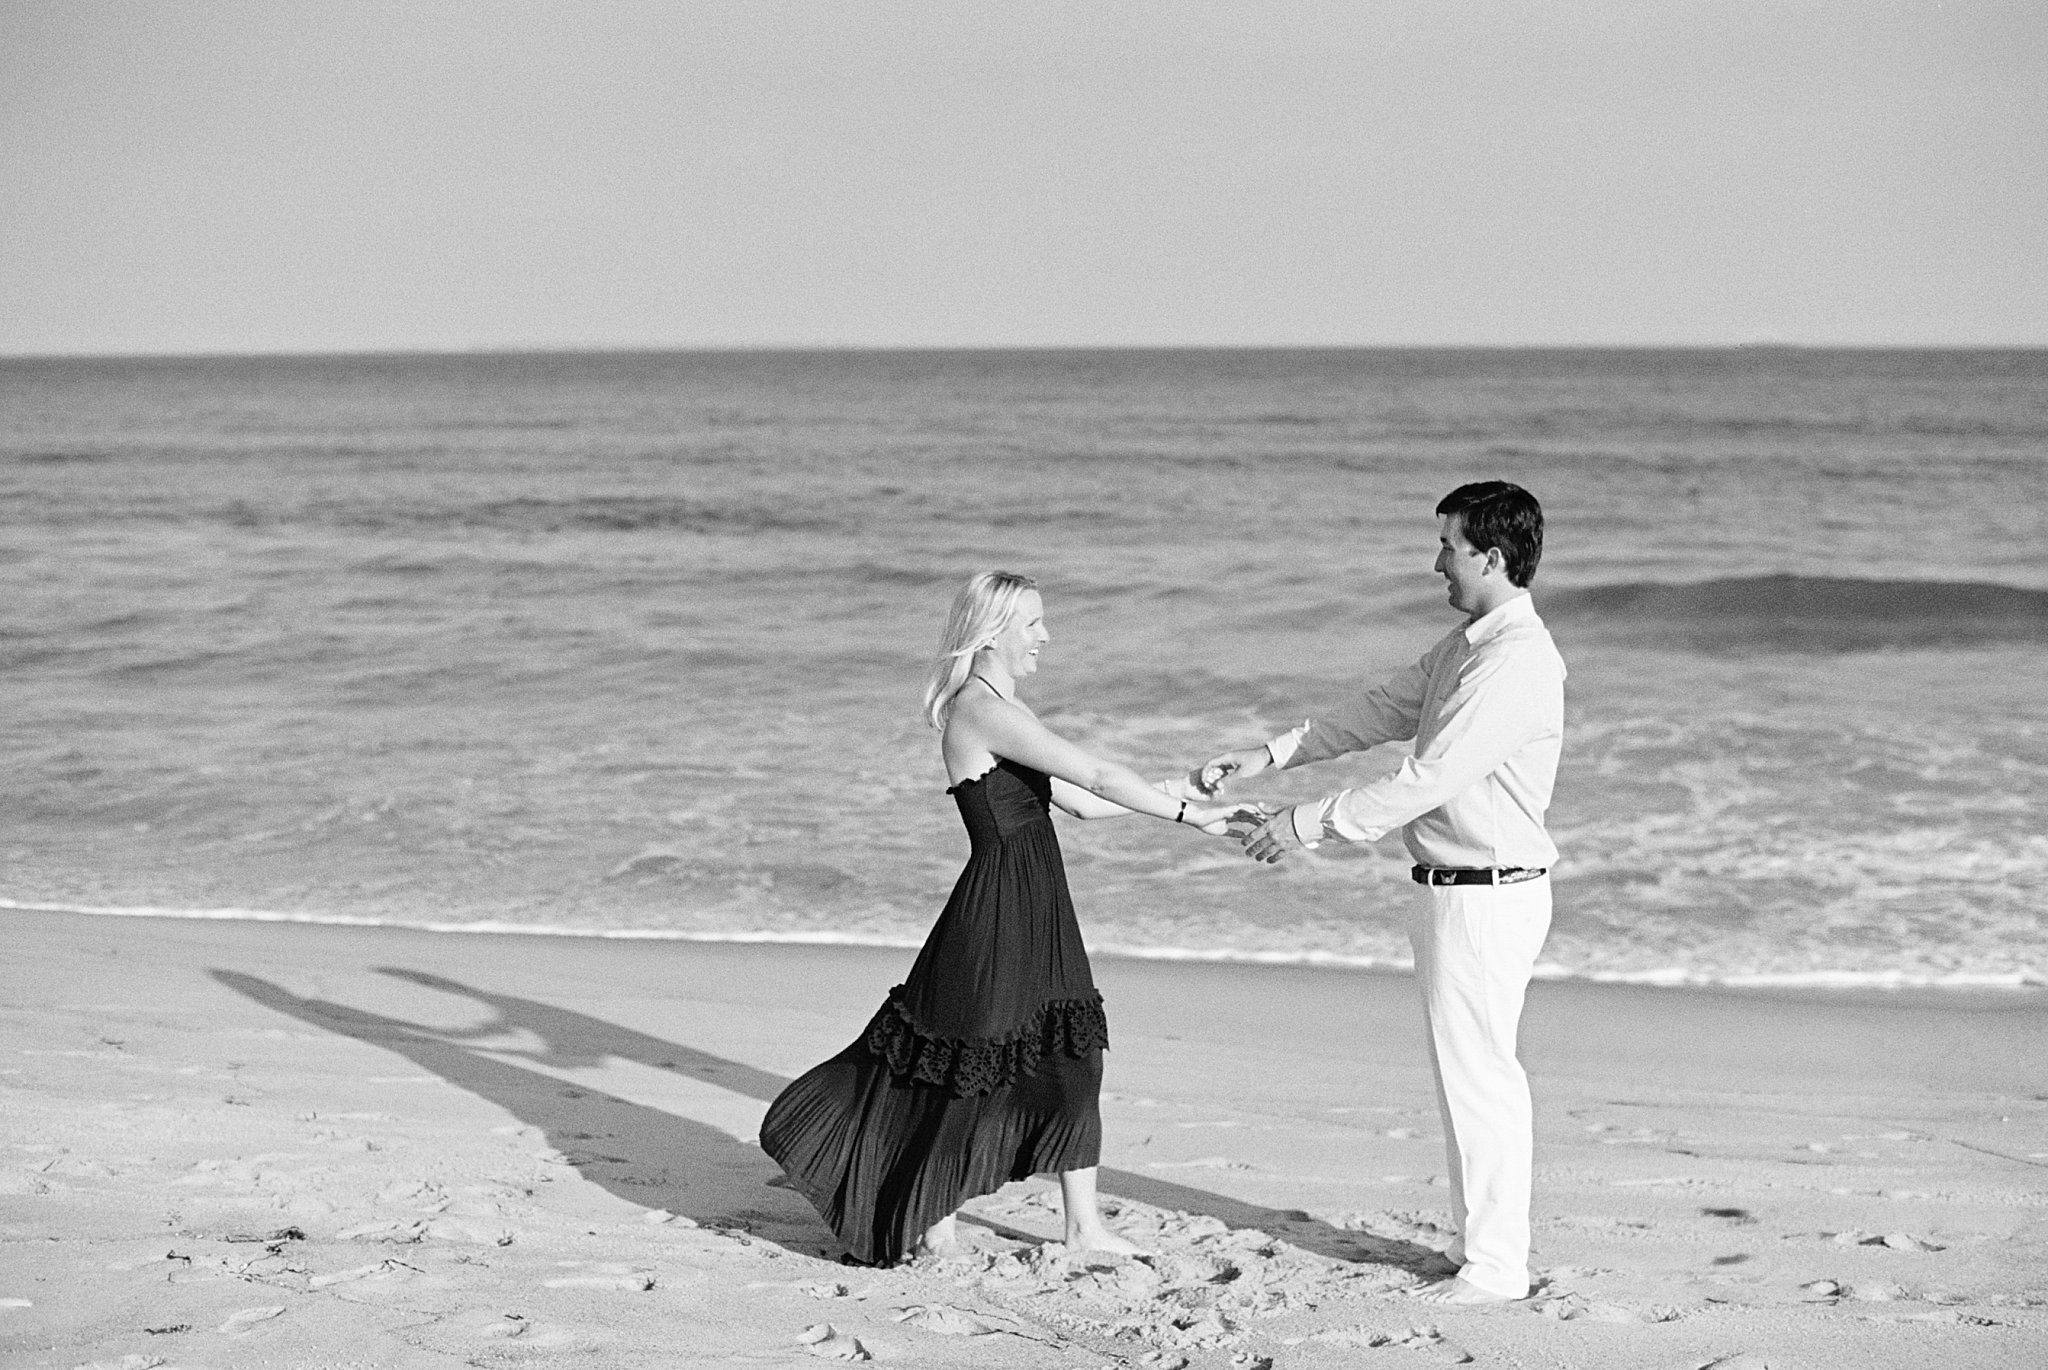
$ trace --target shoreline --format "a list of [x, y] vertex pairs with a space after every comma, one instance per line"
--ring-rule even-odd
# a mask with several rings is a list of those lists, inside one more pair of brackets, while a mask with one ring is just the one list
[[[81, 905], [0, 898], [0, 912], [212, 923], [239, 923], [380, 929], [447, 935], [580, 939], [615, 942], [667, 942], [718, 945], [850, 947], [915, 951], [922, 939], [817, 932], [737, 931], [704, 932], [640, 928], [592, 928], [479, 920], [467, 922], [409, 921], [358, 915], [295, 913], [237, 908], [191, 909]], [[1918, 976], [1907, 972], [1817, 971], [1710, 976], [1678, 967], [1633, 972], [1583, 971], [1539, 961], [1532, 982], [1601, 984], [1670, 990], [1733, 991], [1796, 995], [2011, 995], [2048, 991], [2048, 975], [2034, 970]], [[1413, 966], [1405, 961], [1326, 953], [1099, 945], [1089, 943], [1091, 958], [1198, 965], [1279, 966], [1375, 975], [1408, 975]]]

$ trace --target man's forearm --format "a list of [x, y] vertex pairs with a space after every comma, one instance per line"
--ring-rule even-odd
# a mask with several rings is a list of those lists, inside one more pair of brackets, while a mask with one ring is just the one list
[[1277, 769], [1288, 769], [1364, 750], [1388, 742], [1412, 740], [1416, 736], [1428, 682], [1427, 659], [1368, 690], [1351, 703], [1318, 718], [1311, 719], [1269, 740], [1267, 747]]

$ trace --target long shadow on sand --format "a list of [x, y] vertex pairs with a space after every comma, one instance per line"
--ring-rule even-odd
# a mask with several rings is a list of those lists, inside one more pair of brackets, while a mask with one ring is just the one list
[[[750, 1098], [769, 1102], [790, 1082], [781, 1076], [554, 1005], [475, 988], [423, 971], [380, 966], [380, 973], [437, 991], [467, 997], [492, 1009], [494, 1018], [480, 1027], [456, 1030], [429, 1027], [291, 993], [278, 985], [232, 971], [211, 970], [215, 980], [258, 1003], [319, 1027], [400, 1054], [450, 1083], [491, 1101], [543, 1133], [584, 1177], [633, 1204], [681, 1213], [702, 1224], [741, 1227], [787, 1248], [812, 1254], [833, 1254], [842, 1249], [807, 1204], [775, 1182], [780, 1169], [757, 1147], [709, 1125], [577, 1085], [503, 1059], [515, 1055], [552, 1069], [597, 1068], [613, 1057], [696, 1079]], [[1297, 1210], [1278, 1210], [1119, 1169], [1101, 1167], [1098, 1182], [1102, 1192], [1166, 1209], [1213, 1217], [1233, 1228], [1256, 1228], [1327, 1257], [1413, 1267], [1433, 1259], [1435, 1253], [1419, 1243], [1329, 1225]], [[538, 1050], [497, 1046], [514, 1033], [541, 1044]]]
[[[538, 1065], [568, 1068], [599, 1065], [612, 1054], [724, 1083], [727, 1071], [745, 1094], [775, 1078], [596, 1020], [526, 1000], [482, 994], [424, 974], [390, 971], [414, 982], [483, 1000], [499, 1010], [499, 1019], [478, 1029], [445, 1030], [297, 995], [267, 981], [215, 968], [213, 978], [253, 1001], [321, 1028], [397, 1053], [444, 1080], [493, 1103], [540, 1131], [583, 1177], [637, 1206], [683, 1214], [702, 1225], [743, 1228], [791, 1250], [833, 1256], [843, 1249], [808, 1204], [793, 1192], [769, 1185], [781, 1172], [759, 1149], [713, 1126], [563, 1080], [505, 1058], [525, 1056]], [[530, 1053], [480, 1044], [524, 1027], [543, 1035], [545, 1050]]]

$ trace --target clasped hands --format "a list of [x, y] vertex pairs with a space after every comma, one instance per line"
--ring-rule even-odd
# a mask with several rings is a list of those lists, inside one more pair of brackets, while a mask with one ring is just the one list
[[[1277, 863], [1288, 849], [1301, 847], [1285, 807], [1257, 800], [1242, 803], [1197, 805], [1191, 802], [1184, 821], [1201, 827], [1205, 833], [1229, 836], [1241, 842], [1248, 857], [1267, 863]], [[1263, 746], [1223, 753], [1183, 776], [1159, 785], [1167, 793], [1190, 800], [1215, 798], [1228, 780], [1257, 774], [1272, 767], [1271, 753]]]

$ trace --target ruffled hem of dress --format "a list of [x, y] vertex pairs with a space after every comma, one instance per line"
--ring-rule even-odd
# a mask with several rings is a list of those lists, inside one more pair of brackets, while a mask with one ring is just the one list
[[960, 1098], [990, 1093], [1034, 1071], [1045, 1056], [1056, 1052], [1078, 1058], [1108, 1047], [1107, 1021], [1100, 995], [1042, 1003], [1026, 1021], [1000, 1038], [951, 1038], [921, 1032], [900, 997], [904, 986], [896, 986], [863, 1035], [866, 1048], [887, 1063], [893, 1074], [944, 1088]]

